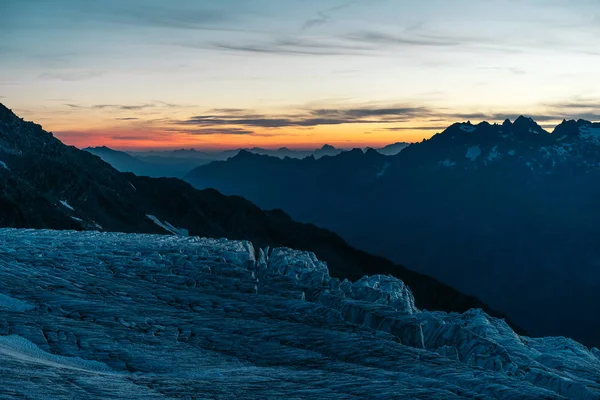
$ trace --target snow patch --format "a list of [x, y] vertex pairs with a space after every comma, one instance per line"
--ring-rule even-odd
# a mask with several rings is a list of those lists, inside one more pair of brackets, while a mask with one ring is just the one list
[[600, 143], [600, 128], [596, 127], [592, 125], [584, 125], [586, 126], [581, 126], [579, 129], [581, 137], [588, 139], [596, 143]]
[[450, 159], [446, 159], [440, 162], [441, 167], [442, 166], [447, 167], [452, 167], [457, 165], [458, 164], [454, 161], [448, 160]]
[[134, 191], [137, 191], [136, 187], [132, 184], [129, 182], [130, 186], [132, 187]]
[[0, 162], [0, 166], [7, 170], [11, 170], [8, 167], [5, 162], [1, 161]]
[[460, 125], [460, 129], [468, 133], [471, 133], [475, 131], [476, 129], [476, 127], [472, 125], [462, 124]]
[[533, 164], [530, 162], [526, 162], [527, 167], [529, 167], [529, 169], [533, 172], [535, 172]]
[[548, 148], [546, 146], [542, 146], [540, 149], [541, 152], [543, 152], [543, 156], [547, 158], [550, 158], [552, 155]]
[[516, 155], [516, 151], [512, 149], [508, 151], [508, 155], [512, 156]]
[[54, 367], [80, 370], [104, 373], [111, 373], [113, 372], [108, 365], [97, 361], [86, 360], [76, 357], [69, 357], [51, 354], [44, 351], [32, 342], [18, 335], [11, 335], [7, 336], [0, 336], [0, 354], [13, 357], [21, 360], [38, 363]]
[[490, 151], [487, 157], [487, 161], [492, 161], [500, 157], [500, 153], [497, 151], [497, 147], [499, 146], [494, 146]]
[[22, 312], [32, 310], [34, 307], [28, 303], [11, 297], [6, 295], [0, 294], [0, 308], [9, 309], [15, 311]]
[[475, 161], [481, 154], [482, 152], [478, 144], [477, 146], [472, 146], [468, 148], [466, 153], [465, 156], [467, 158], [471, 160], [471, 161]]
[[153, 215], [148, 214], [145, 216], [154, 222], [154, 223], [163, 229], [175, 235], [182, 236], [188, 236], [189, 234], [188, 230], [174, 227], [172, 224], [167, 221], [163, 222], [161, 222], [158, 218]]
[[386, 162], [383, 166], [381, 170], [377, 173], [376, 178], [379, 179], [383, 176], [391, 164], [388, 162]]
[[80, 218], [71, 216], [72, 219], [79, 222], [83, 222], [84, 221]]
[[73, 207], [69, 205], [67, 201], [65, 200], [61, 200], [60, 203], [65, 207], [71, 210], [71, 211], [75, 211]]

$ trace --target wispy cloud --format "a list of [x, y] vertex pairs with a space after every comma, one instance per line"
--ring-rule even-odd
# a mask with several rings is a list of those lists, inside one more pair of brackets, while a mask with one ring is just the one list
[[101, 3], [92, 3], [84, 2], [78, 8], [80, 12], [91, 16], [95, 19], [101, 19], [107, 22], [126, 25], [130, 25], [154, 28], [167, 28], [201, 30], [219, 30], [224, 28], [223, 24], [231, 21], [231, 14], [223, 11], [212, 8], [184, 7], [177, 7], [177, 2], [164, 2], [159, 6], [141, 5], [134, 2], [121, 2], [109, 4]]
[[109, 138], [116, 141], [142, 141], [163, 142], [167, 142], [172, 140], [172, 138], [168, 136], [164, 136], [153, 134], [152, 136], [145, 134], [135, 135], [126, 134], [122, 135], [113, 135]]
[[547, 109], [550, 114], [557, 115], [561, 115], [565, 118], [581, 119], [593, 121], [600, 121], [600, 99], [589, 99], [577, 97], [569, 100], [546, 103], [542, 106]]
[[576, 98], [571, 100], [559, 102], [547, 103], [544, 106], [555, 109], [568, 110], [600, 110], [600, 100], [594, 99], [590, 99]]
[[196, 128], [188, 129], [184, 128], [176, 129], [171, 128], [166, 130], [173, 132], [184, 133], [184, 134], [204, 136], [205, 135], [252, 135], [256, 133], [251, 130], [240, 128], [233, 127], [229, 128], [225, 127], [217, 127], [215, 128]]
[[324, 10], [318, 11], [316, 16], [305, 21], [302, 27], [302, 30], [306, 30], [315, 27], [321, 26], [329, 22], [332, 18], [331, 13], [341, 10], [348, 7], [352, 5], [355, 1], [353, 0]]
[[431, 36], [404, 36], [374, 31], [358, 31], [360, 32], [351, 33], [344, 36], [347, 40], [367, 43], [373, 45], [380, 46], [384, 45], [389, 46], [429, 46], [438, 47], [457, 46], [463, 43], [461, 41], [447, 38]]
[[105, 75], [100, 71], [89, 71], [85, 72], [71, 71], [65, 71], [63, 72], [46, 72], [39, 75], [38, 79], [53, 80], [57, 80], [69, 82], [70, 81], [79, 81], [91, 79]]
[[261, 128], [308, 127], [313, 127], [327, 125], [336, 125], [354, 123], [369, 124], [399, 122], [407, 121], [413, 118], [422, 118], [432, 115], [432, 110], [426, 107], [409, 106], [378, 108], [374, 107], [354, 108], [333, 108], [329, 109], [323, 108], [317, 109], [299, 110], [289, 115], [269, 115], [257, 113], [250, 110], [233, 109], [228, 112], [222, 112], [225, 110], [213, 110], [201, 115], [195, 115], [186, 120], [174, 121], [173, 124], [204, 127], [227, 126], [239, 126]]
[[[524, 113], [541, 123], [555, 122], [567, 118], [580, 118], [594, 120], [600, 119], [600, 115], [594, 111], [593, 104], [565, 102], [562, 106], [557, 104], [555, 108], [540, 111], [540, 106], [535, 108], [539, 111], [531, 113], [526, 110], [512, 113], [476, 112], [466, 113], [444, 108], [438, 108], [422, 105], [394, 105], [378, 107], [374, 106], [300, 109], [286, 114], [267, 114], [241, 109], [224, 109], [212, 110], [200, 115], [196, 115], [184, 120], [170, 121], [170, 124], [177, 126], [182, 130], [187, 129], [181, 127], [192, 127], [199, 130], [197, 134], [225, 133], [238, 134], [256, 134], [251, 128], [275, 129], [291, 127], [302, 128], [312, 128], [331, 125], [354, 124], [376, 125], [381, 124], [397, 124], [401, 126], [382, 128], [391, 131], [414, 130], [443, 130], [448, 126], [438, 123], [440, 122], [470, 121], [485, 121], [496, 122], [508, 119], [514, 120]], [[418, 122], [422, 125], [405, 126], [405, 124]], [[439, 122], [433, 126], [425, 125], [430, 122]], [[226, 131], [219, 131], [226, 126]]]
[[383, 128], [383, 130], [390, 131], [412, 131], [416, 130], [431, 131], [441, 131], [447, 128], [449, 126], [444, 126], [440, 125], [438, 126], [417, 126], [395, 127]]
[[138, 118], [132, 117], [126, 117], [124, 118], [115, 118], [116, 120], [125, 121], [138, 120]]
[[240, 52], [270, 54], [289, 55], [326, 56], [355, 55], [360, 55], [373, 49], [365, 46], [339, 41], [319, 41], [297, 38], [278, 38], [276, 39], [252, 43], [235, 43], [215, 42], [209, 45], [215, 49]]
[[65, 106], [73, 110], [102, 110], [125, 111], [138, 111], [150, 109], [166, 109], [164, 108], [172, 109], [177, 108], [179, 109], [191, 106], [170, 103], [162, 101], [155, 101], [153, 102], [138, 104], [100, 104], [88, 105], [72, 103], [66, 103]]

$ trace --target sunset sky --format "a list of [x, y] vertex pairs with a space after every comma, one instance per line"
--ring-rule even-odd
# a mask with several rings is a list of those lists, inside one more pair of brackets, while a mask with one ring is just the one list
[[399, 141], [416, 141], [430, 136], [456, 121], [499, 121], [526, 113], [548, 129], [564, 118], [600, 119], [600, 3], [596, 0], [369, 0], [340, 1], [318, 0], [54, 0], [0, 0], [0, 101], [27, 120], [35, 120], [65, 142], [79, 147], [103, 145], [119, 149], [154, 148], [233, 148], [250, 146], [312, 148], [327, 143], [341, 147], [376, 146]]

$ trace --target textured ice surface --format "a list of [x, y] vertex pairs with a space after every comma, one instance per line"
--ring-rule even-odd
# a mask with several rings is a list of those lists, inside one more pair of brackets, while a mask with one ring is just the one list
[[10, 309], [16, 311], [27, 311], [33, 309], [34, 307], [27, 303], [9, 296], [4, 295], [0, 293], [0, 308]]
[[529, 338], [516, 335], [504, 321], [492, 318], [478, 309], [461, 314], [417, 310], [411, 291], [398, 279], [386, 276], [366, 277], [355, 283], [329, 278], [327, 266], [311, 253], [286, 249], [256, 249], [247, 242], [172, 236], [83, 232], [66, 232], [1, 229], [0, 236], [0, 398], [123, 398], [146, 399], [173, 398], [276, 398], [299, 399], [400, 398], [443, 399], [461, 398], [556, 399], [600, 399], [600, 354], [566, 338]]

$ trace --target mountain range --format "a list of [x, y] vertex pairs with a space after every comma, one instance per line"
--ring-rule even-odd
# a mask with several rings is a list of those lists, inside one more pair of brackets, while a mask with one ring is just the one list
[[[308, 157], [320, 158], [326, 156], [334, 156], [346, 151], [326, 144], [315, 150], [307, 150], [289, 149], [284, 147], [274, 150], [255, 147], [251, 148], [219, 151], [200, 151], [193, 149], [183, 149], [168, 151], [133, 151], [127, 152], [114, 150], [105, 146], [84, 148], [84, 150], [98, 156], [121, 172], [132, 172], [139, 176], [162, 177], [175, 177], [182, 178], [193, 169], [199, 166], [207, 164], [213, 161], [219, 161], [226, 160], [236, 155], [241, 151], [246, 151], [254, 154], [267, 155], [279, 158], [289, 158], [300, 159]], [[395, 155], [408, 146], [408, 143], [401, 142], [392, 144], [375, 150], [387, 155]]]
[[482, 308], [491, 315], [504, 317], [473, 296], [466, 295], [430, 277], [413, 271], [384, 259], [353, 248], [337, 235], [314, 225], [295, 222], [281, 210], [264, 211], [241, 197], [223, 195], [213, 189], [199, 191], [180, 179], [142, 177], [129, 173], [120, 172], [93, 154], [62, 143], [39, 125], [19, 118], [10, 110], [0, 103], [0, 227], [90, 230], [133, 233], [154, 233], [250, 240], [257, 246], [285, 246], [301, 250], [309, 250], [328, 263], [332, 276], [354, 280], [370, 274], [391, 274], [411, 285], [418, 306], [429, 310], [464, 311], [473, 308]]
[[520, 117], [513, 122], [508, 120], [501, 124], [456, 123], [429, 139], [409, 146], [396, 155], [386, 156], [377, 151], [356, 149], [333, 157], [307, 158], [301, 160], [283, 159], [242, 152], [226, 161], [214, 162], [193, 170], [184, 178], [198, 188], [212, 187], [226, 194], [243, 196], [264, 209], [280, 208], [299, 221], [313, 223], [336, 232], [355, 246], [434, 277], [465, 292], [475, 294], [494, 307], [507, 313], [529, 332], [538, 335], [568, 335], [588, 344], [600, 345], [600, 300], [600, 248], [595, 244], [600, 236], [600, 184], [600, 125], [585, 120], [563, 121], [551, 134], [530, 118]]

